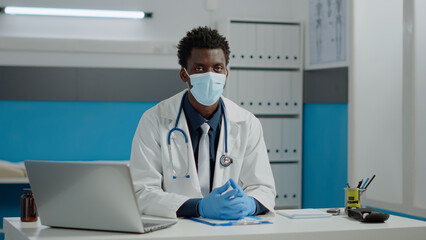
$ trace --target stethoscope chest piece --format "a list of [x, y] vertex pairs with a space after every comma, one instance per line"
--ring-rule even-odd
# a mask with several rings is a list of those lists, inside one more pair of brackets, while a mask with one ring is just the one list
[[223, 154], [220, 159], [220, 163], [223, 167], [227, 167], [233, 163], [233, 162], [232, 158], [231, 158], [225, 154]]

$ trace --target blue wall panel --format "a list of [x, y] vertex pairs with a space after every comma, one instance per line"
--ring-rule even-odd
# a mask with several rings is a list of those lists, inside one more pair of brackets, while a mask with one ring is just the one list
[[319, 103], [317, 104], [304, 104], [303, 137], [303, 165], [302, 190], [303, 194], [302, 205], [303, 208], [317, 208], [340, 207], [344, 206], [344, 190], [347, 180], [347, 150], [348, 140], [347, 114], [347, 103]]
[[43, 101], [0, 101], [0, 159], [14, 162], [29, 159], [54, 160], [129, 160], [132, 139], [139, 120], [143, 112], [157, 104], [152, 102], [65, 102]]

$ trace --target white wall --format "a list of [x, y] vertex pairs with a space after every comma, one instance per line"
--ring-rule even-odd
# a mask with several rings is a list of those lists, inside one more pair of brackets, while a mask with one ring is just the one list
[[[19, 16], [0, 15], [0, 45], [2, 40], [9, 40], [7, 46], [0, 46], [0, 65], [70, 66], [113, 67], [158, 68], [178, 68], [177, 59], [174, 51], [164, 50], [159, 55], [147, 50], [143, 52], [129, 53], [130, 45], [136, 42], [160, 42], [159, 48], [172, 49], [184, 35], [188, 31], [194, 27], [207, 25], [216, 28], [216, 23], [227, 18], [266, 19], [297, 19], [297, 15], [292, 10], [295, 1], [289, 0], [267, 0], [263, 1], [251, 0], [212, 0], [217, 6], [216, 10], [210, 11], [206, 9], [207, 0], [135, 0], [113, 1], [98, 0], [86, 1], [82, 0], [70, 1], [63, 0], [59, 1], [49, 0], [44, 1], [0, 0], [0, 5], [62, 7], [132, 10], [144, 10], [154, 14], [152, 19], [136, 20], [97, 19], [53, 17]], [[100, 44], [94, 48], [105, 49], [105, 53], [92, 52], [86, 47], [83, 52], [79, 47], [88, 43], [81, 40], [95, 40]], [[37, 46], [32, 48], [34, 39], [39, 40], [42, 51], [37, 50]], [[107, 50], [113, 45], [118, 50], [114, 52]], [[55, 51], [45, 49], [56, 45]], [[51, 40], [56, 38], [56, 42], [47, 41], [43, 43], [43, 39]], [[59, 52], [58, 48], [67, 49]], [[26, 50], [22, 51], [23, 45]]]
[[425, 105], [426, 101], [426, 42], [426, 1], [422, 0], [414, 0], [415, 18], [415, 26], [414, 30], [415, 34], [415, 48], [414, 57], [415, 61], [414, 70], [414, 95], [415, 107], [414, 105], [415, 113], [414, 117], [415, 135], [415, 151], [414, 155], [415, 159], [415, 167], [414, 206], [426, 209], [426, 189], [425, 185], [426, 181], [426, 176], [425, 172], [426, 168], [426, 109]]
[[[424, 107], [426, 86], [424, 79], [426, 79], [425, 64], [425, 16], [426, 12], [425, 2], [421, 0], [358, 0], [353, 2], [353, 56], [352, 60], [349, 93], [349, 181], [354, 184], [361, 179], [376, 174], [376, 178], [369, 188], [367, 193], [368, 205], [414, 215], [426, 217], [426, 191], [424, 186], [425, 180], [426, 158], [425, 143], [426, 133], [425, 129], [426, 117], [426, 112]], [[414, 7], [414, 3], [419, 6]]]
[[[369, 188], [368, 195], [369, 199], [379, 200], [384, 199], [393, 203], [402, 203], [402, 109], [402, 43], [403, 39], [402, 24], [402, 0], [384, 0], [366, 1], [362, 0], [354, 2], [353, 55], [351, 96], [349, 101], [350, 111], [350, 126], [352, 138], [350, 142], [352, 149], [352, 159], [355, 163], [350, 170], [350, 182], [355, 183], [362, 179], [377, 174], [374, 183]], [[376, 17], [380, 12], [380, 17]]]

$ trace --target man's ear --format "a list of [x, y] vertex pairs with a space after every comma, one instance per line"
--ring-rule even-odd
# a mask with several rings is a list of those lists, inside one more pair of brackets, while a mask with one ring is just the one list
[[179, 73], [181, 79], [183, 82], [187, 82], [189, 78], [186, 72], [183, 67], [182, 67], [180, 71], [180, 75]]
[[225, 90], [226, 85], [227, 87], [228, 79], [229, 72], [228, 68], [224, 69], [226, 70], [226, 79], [224, 87]]

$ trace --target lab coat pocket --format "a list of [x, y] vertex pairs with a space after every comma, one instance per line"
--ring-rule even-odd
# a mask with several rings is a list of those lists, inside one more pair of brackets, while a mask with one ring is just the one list
[[186, 143], [176, 143], [175, 141], [175, 146], [171, 147], [171, 154], [169, 155], [170, 161], [164, 168], [163, 188], [165, 192], [174, 193], [185, 196], [189, 197], [196, 198], [202, 197], [201, 193], [195, 185], [194, 180], [197, 176], [192, 169], [193, 168], [190, 161], [194, 161], [188, 157], [193, 155], [188, 156], [186, 151], [192, 150], [187, 148]]
[[184, 138], [179, 136], [180, 137], [173, 136], [172, 139], [171, 144], [169, 147], [169, 151], [170, 167], [172, 171], [172, 174], [174, 178], [186, 178], [189, 174], [190, 158], [189, 160], [190, 154], [189, 150], [190, 151], [188, 143], [187, 142], [186, 143]]
[[188, 177], [174, 176], [173, 177], [173, 173], [172, 169], [168, 169], [167, 172], [167, 176], [164, 177], [164, 185], [163, 187], [165, 192], [171, 193], [175, 193], [177, 194], [195, 198], [196, 197], [200, 197], [195, 189], [194, 189], [191, 177], [189, 174]]
[[214, 188], [219, 187], [226, 183], [230, 178], [234, 178], [233, 179], [238, 181], [239, 177], [240, 178], [242, 162], [244, 160], [241, 158], [237, 158], [230, 156], [232, 158], [232, 162], [233, 163], [228, 166], [222, 166], [218, 161], [216, 164], [214, 180]]

